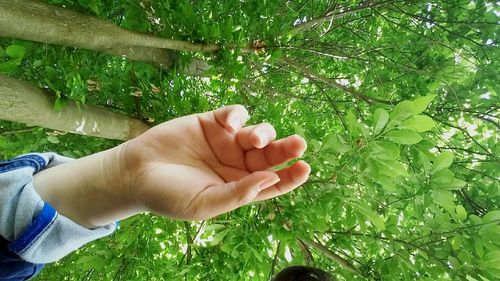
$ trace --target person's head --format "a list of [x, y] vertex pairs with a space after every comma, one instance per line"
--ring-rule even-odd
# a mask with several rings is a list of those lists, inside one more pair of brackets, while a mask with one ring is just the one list
[[271, 281], [333, 281], [334, 279], [326, 272], [320, 269], [306, 266], [292, 266], [284, 269], [277, 274]]

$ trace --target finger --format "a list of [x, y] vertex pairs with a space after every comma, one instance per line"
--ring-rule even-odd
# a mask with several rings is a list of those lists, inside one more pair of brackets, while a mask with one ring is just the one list
[[310, 166], [306, 162], [302, 161], [299, 161], [291, 166], [280, 170], [276, 172], [281, 180], [276, 184], [259, 192], [253, 201], [258, 201], [265, 200], [279, 196], [287, 193], [295, 189], [307, 181], [311, 170]]
[[262, 149], [254, 149], [246, 152], [245, 161], [247, 168], [251, 171], [267, 170], [273, 167], [287, 162], [298, 157], [302, 156], [307, 148], [307, 143], [303, 138], [297, 135], [293, 135], [286, 138], [275, 141], [272, 142]]
[[206, 189], [195, 198], [189, 207], [191, 212], [190, 217], [193, 219], [207, 219], [223, 213], [231, 211], [248, 203], [254, 200], [257, 195], [260, 191], [276, 184], [280, 179], [276, 173], [267, 171], [260, 171], [247, 175], [239, 180], [224, 184], [212, 186]]
[[247, 150], [255, 148], [262, 148], [264, 147], [276, 139], [276, 132], [274, 128], [271, 124], [267, 123], [261, 123], [261, 124], [245, 127], [239, 130], [237, 134], [237, 139], [239, 143], [244, 150]]
[[227, 131], [231, 133], [235, 133], [241, 128], [242, 128], [249, 118], [248, 112], [244, 106], [240, 105], [229, 105], [214, 111], [213, 113], [217, 121], [226, 128]]

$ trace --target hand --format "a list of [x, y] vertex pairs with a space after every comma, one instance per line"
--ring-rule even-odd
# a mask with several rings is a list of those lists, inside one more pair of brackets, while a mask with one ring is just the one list
[[306, 149], [305, 139], [295, 135], [276, 141], [276, 132], [270, 124], [264, 123], [252, 126], [243, 127], [249, 117], [245, 107], [238, 105], [232, 105], [214, 111], [182, 117], [156, 126], [140, 136], [118, 147], [118, 162], [123, 164], [120, 168], [120, 184], [125, 192], [136, 205], [158, 214], [178, 219], [195, 220], [206, 219], [235, 209], [245, 204], [275, 197], [290, 192], [305, 182], [310, 172], [309, 164], [299, 161], [289, 167], [276, 171], [270, 171], [273, 167], [285, 163], [302, 155]]
[[265, 123], [242, 128], [248, 119], [248, 112], [241, 106], [234, 105], [210, 112], [183, 117], [156, 126], [140, 136], [117, 147], [41, 171], [34, 176], [35, 189], [44, 201], [49, 203], [59, 212], [82, 226], [92, 228], [108, 224], [145, 211], [150, 211], [177, 219], [195, 220], [206, 219], [237, 208], [245, 204], [278, 196], [291, 191], [306, 181], [310, 170], [309, 165], [301, 161], [278, 171], [270, 171], [275, 166], [285, 163], [302, 155], [306, 148], [305, 140], [295, 135], [275, 141], [276, 134], [272, 126]]

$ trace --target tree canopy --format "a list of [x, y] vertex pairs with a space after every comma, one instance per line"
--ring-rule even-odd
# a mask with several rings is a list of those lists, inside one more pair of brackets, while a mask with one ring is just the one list
[[[313, 166], [310, 180], [296, 191], [277, 199], [246, 207], [204, 222], [175, 221], [148, 214], [121, 221], [119, 230], [112, 236], [93, 243], [45, 269], [37, 280], [267, 280], [286, 266], [304, 264], [324, 269], [340, 280], [495, 280], [500, 276], [499, 105], [500, 80], [498, 74], [500, 53], [498, 48], [500, 7], [496, 1], [403, 1], [393, 0], [359, 1], [314, 0], [284, 1], [255, 0], [251, 1], [179, 0], [153, 1], [51, 0], [45, 2], [89, 16], [106, 20], [124, 29], [182, 42], [171, 50], [176, 62], [166, 68], [140, 56], [130, 58], [116, 49], [124, 38], [117, 37], [108, 47], [114, 51], [93, 50], [85, 45], [66, 46], [8, 37], [0, 38], [0, 73], [50, 91], [54, 98], [54, 110], [61, 110], [68, 102], [98, 106], [142, 121], [152, 126], [173, 118], [234, 103], [245, 104], [252, 116], [250, 123], [271, 122], [281, 137], [296, 133], [306, 138], [309, 148], [303, 158]], [[70, 157], [80, 157], [117, 145], [117, 141], [35, 127], [14, 122], [0, 121], [0, 158], [6, 159], [27, 152], [54, 151]], [[137, 52], [167, 48], [159, 43], [138, 40], [133, 47]], [[201, 71], [188, 71], [188, 66], [201, 61]]]

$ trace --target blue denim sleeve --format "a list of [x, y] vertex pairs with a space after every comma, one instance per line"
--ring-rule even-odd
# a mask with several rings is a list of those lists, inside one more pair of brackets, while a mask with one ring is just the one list
[[20, 257], [13, 253], [8, 250], [8, 246], [9, 242], [0, 236], [0, 281], [16, 281], [27, 280], [35, 276], [40, 272], [44, 265], [42, 264], [35, 264], [24, 261]]
[[43, 169], [49, 168], [73, 160], [53, 153], [42, 153], [40, 154], [27, 154], [8, 161], [0, 162], [0, 233], [2, 245], [0, 245], [0, 280], [26, 280], [32, 276], [25, 276], [25, 279], [4, 279], [8, 276], [14, 276], [12, 271], [16, 262], [23, 274], [33, 275], [41, 269], [41, 265], [56, 261], [89, 242], [111, 234], [117, 228], [116, 223], [93, 229], [86, 229], [60, 214], [47, 203], [43, 201], [35, 191], [33, 184], [33, 175]]

